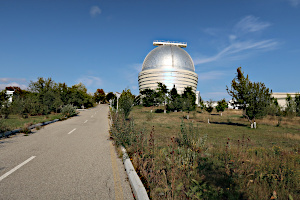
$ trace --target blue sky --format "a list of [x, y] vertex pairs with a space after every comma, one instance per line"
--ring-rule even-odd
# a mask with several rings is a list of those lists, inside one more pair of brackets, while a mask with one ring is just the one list
[[114, 92], [129, 88], [134, 94], [138, 94], [138, 84], [137, 77], [145, 57], [154, 48], [152, 44], [153, 40], [165, 40], [187, 42], [188, 46], [185, 50], [190, 54], [193, 59], [199, 79], [197, 88], [204, 100], [219, 100], [223, 98], [230, 99], [226, 91], [226, 85], [230, 86], [231, 81], [235, 76], [236, 68], [241, 66], [244, 72], [249, 75], [250, 81], [263, 82], [274, 92], [300, 92], [300, 0], [209, 0], [101, 0], [0, 0], [0, 89], [10, 85], [26, 88], [31, 80], [35, 81], [38, 77], [51, 78], [56, 82], [65, 82], [69, 87], [80, 82], [84, 83], [90, 92], [95, 92], [97, 88], [103, 88], [105, 92]]

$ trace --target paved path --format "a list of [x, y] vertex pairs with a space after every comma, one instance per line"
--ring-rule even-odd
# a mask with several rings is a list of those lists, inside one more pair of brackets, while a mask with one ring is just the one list
[[0, 199], [52, 199], [104, 199], [134, 199], [131, 191], [121, 159], [117, 158], [114, 147], [109, 139], [108, 109], [108, 105], [100, 105], [89, 110], [81, 111], [79, 115], [70, 119], [45, 126], [44, 128], [27, 137], [20, 134], [12, 138], [0, 140]]

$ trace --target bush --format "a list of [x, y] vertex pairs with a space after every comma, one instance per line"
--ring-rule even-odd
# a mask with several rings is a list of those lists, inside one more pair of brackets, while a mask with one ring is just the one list
[[27, 134], [31, 133], [31, 129], [29, 128], [32, 124], [33, 123], [28, 123], [24, 125], [23, 128], [21, 128], [20, 132], [26, 134], [24, 135], [29, 135]]
[[112, 117], [113, 123], [111, 129], [111, 137], [114, 139], [117, 146], [123, 145], [125, 147], [131, 146], [133, 142], [136, 142], [137, 137], [137, 133], [134, 129], [134, 123], [132, 118], [130, 121], [129, 121], [125, 119], [125, 115], [121, 114], [111, 111], [110, 114]]
[[1, 119], [0, 120], [0, 133], [3, 133], [9, 130], [8, 129], [4, 124], [3, 121], [5, 120]]
[[132, 109], [134, 101], [134, 96], [132, 95], [130, 90], [128, 88], [127, 90], [123, 90], [123, 91], [119, 99], [119, 106], [120, 110], [124, 113], [125, 119], [127, 119]]
[[77, 108], [69, 104], [67, 105], [65, 105], [62, 109], [61, 113], [62, 113], [64, 117], [71, 117], [75, 115], [77, 115], [76, 109]]

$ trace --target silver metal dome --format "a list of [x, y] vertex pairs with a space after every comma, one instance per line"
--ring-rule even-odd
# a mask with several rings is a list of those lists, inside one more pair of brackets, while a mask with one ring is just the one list
[[193, 61], [189, 54], [186, 51], [179, 47], [174, 45], [162, 45], [152, 50], [146, 57], [143, 63], [142, 71], [146, 70], [155, 69], [160, 69], [165, 71], [182, 70], [186, 70], [190, 71], [195, 72], [195, 69]]
[[148, 88], [151, 89], [157, 89], [157, 83], [160, 82], [166, 85], [170, 91], [175, 84], [175, 86], [179, 94], [182, 94], [186, 87], [192, 87], [193, 91], [196, 92], [197, 85], [198, 81], [198, 76], [195, 72], [195, 69], [193, 61], [189, 54], [185, 50], [181, 49], [184, 48], [188, 45], [186, 43], [154, 41], [153, 44], [154, 46], [158, 46], [149, 53], [144, 60], [142, 70], [139, 74], [138, 80], [139, 84], [139, 90], [142, 91]]

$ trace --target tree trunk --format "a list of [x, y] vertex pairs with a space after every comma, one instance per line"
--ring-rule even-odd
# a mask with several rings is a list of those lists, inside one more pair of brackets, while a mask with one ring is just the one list
[[254, 120], [255, 122], [255, 118], [254, 117], [253, 121], [249, 118], [246, 114], [243, 114], [243, 116], [245, 116], [248, 120], [250, 123], [250, 127], [253, 128], [253, 123]]

